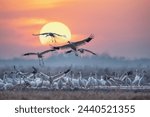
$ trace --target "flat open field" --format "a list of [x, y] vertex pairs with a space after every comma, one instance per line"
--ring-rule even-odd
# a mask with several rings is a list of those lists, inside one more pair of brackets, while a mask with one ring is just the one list
[[48, 91], [30, 90], [28, 91], [0, 91], [0, 99], [3, 100], [149, 100], [150, 98], [150, 91], [148, 90], [136, 90], [132, 91], [116, 90], [91, 90], [87, 91], [83, 90], [69, 91], [62, 90]]

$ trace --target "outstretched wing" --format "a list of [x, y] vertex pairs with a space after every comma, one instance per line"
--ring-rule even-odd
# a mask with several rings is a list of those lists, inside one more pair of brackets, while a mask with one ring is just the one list
[[70, 72], [71, 68], [70, 66], [70, 68], [63, 72], [54, 76], [51, 77], [54, 79], [54, 82], [58, 80], [64, 76], [69, 72]]
[[55, 51], [55, 49], [51, 49], [47, 50], [40, 53], [43, 54], [50, 52]]
[[65, 52], [67, 54], [73, 52], [72, 50], [69, 50]]
[[31, 34], [34, 36], [38, 36], [42, 34], [40, 34]]
[[23, 56], [35, 55], [37, 55], [37, 53], [27, 53], [23, 54]]
[[89, 37], [83, 40], [77, 42], [73, 42], [73, 44], [76, 46], [80, 46], [85, 44], [91, 41], [94, 37], [94, 35], [92, 33]]
[[65, 44], [67, 45], [59, 46], [54, 46], [53, 48], [54, 50], [65, 49], [70, 48], [70, 44]]
[[64, 37], [66, 38], [66, 35], [61, 35], [56, 33], [52, 33], [57, 36]]
[[36, 69], [33, 65], [32, 68], [33, 70], [32, 73], [35, 74], [38, 72], [37, 67]]
[[57, 50], [62, 49], [66, 49], [71, 47], [71, 45], [78, 46], [84, 45], [86, 43], [90, 42], [94, 37], [95, 36], [91, 34], [89, 37], [81, 41], [73, 42], [70, 43], [62, 46], [54, 46], [53, 49]]
[[85, 51], [90, 53], [94, 55], [98, 55], [97, 54], [87, 49], [82, 49]]
[[31, 34], [34, 36], [45, 35], [49, 34], [47, 33], [43, 33], [39, 34]]

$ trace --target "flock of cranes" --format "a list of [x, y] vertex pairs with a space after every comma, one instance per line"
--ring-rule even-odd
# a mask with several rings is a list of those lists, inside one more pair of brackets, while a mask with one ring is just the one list
[[[144, 78], [145, 71], [144, 73], [144, 71], [140, 74], [136, 71], [134, 75], [131, 71], [123, 74], [121, 76], [117, 76], [113, 75], [114, 76], [108, 75], [100, 75], [97, 73], [90, 73], [85, 77], [82, 72], [79, 72], [75, 77], [75, 73], [71, 70], [71, 67], [70, 67], [64, 71], [55, 75], [47, 74], [40, 71], [36, 68], [32, 67], [33, 70], [31, 72], [27, 73], [22, 72], [19, 70], [14, 66], [14, 67], [13, 71], [9, 72], [4, 72], [3, 74], [3, 78], [0, 78], [0, 90], [8, 90], [10, 89], [15, 90], [20, 89], [18, 90], [31, 89], [81, 89], [92, 89], [106, 87], [112, 87], [135, 86], [141, 86], [141, 82]], [[85, 48], [79, 48], [79, 46], [83, 45], [91, 41], [94, 37], [95, 36], [91, 35], [89, 37], [80, 41], [74, 42], [72, 42], [68, 41], [67, 44], [60, 46], [52, 46], [52, 48], [44, 51], [42, 52], [29, 52], [22, 55], [24, 56], [28, 56], [33, 55], [38, 57], [39, 61], [39, 65], [42, 66], [44, 65], [43, 56], [48, 53], [62, 49], [65, 50], [64, 54], [73, 53], [77, 56], [86, 52], [87, 52], [93, 55], [97, 54]], [[60, 35], [56, 33], [48, 32], [50, 33], [34, 34], [32, 35], [36, 36], [43, 35], [52, 37], [53, 41], [57, 41], [54, 39], [58, 36], [67, 37], [64, 35]]]
[[[75, 79], [71, 77], [71, 78], [65, 76], [71, 69], [71, 68], [61, 73], [54, 75], [56, 76], [48, 75], [42, 72], [38, 72], [38, 70], [34, 67], [32, 67], [33, 71], [30, 73], [24, 73], [16, 69], [15, 65], [14, 67], [14, 71], [10, 73], [7, 73], [5, 72], [2, 79], [0, 79], [0, 89], [9, 89], [18, 87], [22, 89], [27, 88], [25, 87], [36, 88], [48, 88], [53, 89], [51, 88], [57, 89], [61, 89], [64, 83], [64, 81], [66, 81], [66, 85], [67, 87], [69, 82], [69, 86], [72, 84]], [[92, 53], [90, 54], [96, 55], [95, 53], [87, 49], [82, 48], [78, 48], [78, 47], [87, 43], [91, 41], [94, 37], [95, 36], [91, 35], [89, 37], [80, 41], [74, 42], [72, 42], [68, 41], [67, 44], [60, 46], [52, 46], [52, 48], [41, 52], [32, 52], [24, 53], [23, 56], [37, 56], [39, 63], [40, 66], [44, 66], [44, 62], [43, 59], [44, 55], [51, 52], [56, 51], [60, 49], [64, 49], [67, 51], [63, 52], [66, 54], [73, 52], [77, 56], [79, 56], [79, 54], [83, 54], [85, 52]], [[44, 32], [46, 33], [37, 34], [33, 34], [33, 36], [38, 36], [42, 35], [46, 37], [51, 37], [52, 42], [56, 42], [56, 39], [54, 38], [61, 37], [67, 38], [66, 37], [65, 35], [61, 35], [53, 32]], [[82, 81], [81, 78], [80, 81]], [[68, 50], [65, 49], [70, 49]]]
[[66, 89], [68, 90], [83, 89], [87, 90], [92, 89], [100, 89], [105, 87], [106, 88], [107, 86], [107, 89], [114, 87], [119, 88], [117, 87], [124, 88], [132, 88], [144, 86], [149, 86], [150, 84], [149, 84], [145, 82], [145, 84], [142, 83], [144, 80], [145, 71], [143, 71], [139, 74], [136, 70], [135, 72], [131, 74], [128, 72], [123, 74], [119, 76], [113, 75], [101, 75], [96, 72], [92, 73], [90, 73], [87, 75], [86, 76], [80, 71], [77, 73], [76, 73], [71, 70], [72, 68], [70, 67], [62, 72], [54, 75], [52, 75], [49, 73], [44, 73], [40, 71], [34, 67], [31, 68], [34, 69], [30, 72], [26, 73], [22, 72], [19, 70], [14, 66], [14, 67], [13, 71], [9, 72], [4, 72], [3, 74], [3, 78], [0, 79], [0, 90], [17, 90], [36, 89], [44, 89], [49, 90]]
[[[73, 54], [74, 52], [76, 56], [79, 56], [79, 54], [82, 54], [86, 52], [90, 53], [94, 55], [95, 55], [97, 54], [87, 49], [82, 48], [78, 48], [78, 47], [87, 43], [91, 41], [94, 37], [95, 36], [91, 35], [89, 37], [80, 41], [74, 42], [72, 42], [68, 41], [67, 44], [60, 46], [52, 46], [52, 48], [44, 51], [42, 52], [29, 52], [22, 55], [25, 56], [29, 56], [33, 55], [31, 56], [35, 55], [34, 56], [36, 55], [38, 57], [39, 61], [39, 65], [41, 66], [45, 65], [44, 64], [43, 58], [44, 54], [55, 51], [62, 49], [64, 49], [67, 51], [63, 52], [66, 54], [73, 52]], [[33, 34], [34, 36], [43, 35], [52, 37], [52, 39], [55, 39], [57, 35], [58, 36], [67, 37], [64, 35], [60, 35], [56, 33], [48, 32], [50, 33], [35, 34]], [[69, 49], [71, 50], [67, 50], [65, 49]], [[56, 43], [56, 40], [55, 41]]]
[[48, 75], [44, 73], [39, 71], [39, 70], [34, 67], [32, 67], [33, 70], [32, 71], [28, 73], [24, 73], [19, 70], [14, 66], [14, 70], [10, 72], [4, 72], [3, 76], [4, 77], [0, 79], [0, 89], [2, 90], [13, 89], [17, 89], [15, 88], [20, 89], [31, 88], [33, 89], [42, 88], [44, 87], [49, 89], [49, 88], [51, 89], [52, 88], [52, 84], [59, 85], [54, 82], [58, 82], [61, 78], [63, 78], [68, 72], [69, 74], [70, 68], [66, 70], [63, 72], [59, 73], [55, 75]]

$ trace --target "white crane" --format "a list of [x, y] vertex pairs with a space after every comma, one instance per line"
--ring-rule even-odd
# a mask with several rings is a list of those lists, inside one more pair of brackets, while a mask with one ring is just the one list
[[5, 72], [4, 71], [3, 80], [3, 84], [4, 82], [3, 89], [6, 90], [11, 89], [15, 86], [13, 84], [14, 80], [7, 77], [8, 74]]
[[3, 81], [6, 83], [14, 84], [14, 77], [10, 78], [12, 77], [8, 77], [8, 73], [6, 72], [4, 72], [3, 77]]
[[92, 87], [93, 89], [96, 85], [97, 87], [97, 82], [95, 78], [93, 77], [93, 73], [90, 73], [90, 75], [87, 81], [86, 86], [88, 88]]
[[87, 80], [82, 77], [82, 74], [80, 70], [79, 75], [79, 84], [81, 88], [85, 88], [86, 86]]
[[116, 80], [114, 76], [108, 75], [107, 74], [105, 75], [107, 83], [112, 86], [116, 86], [119, 85], [118, 82], [117, 78]]
[[41, 88], [43, 85], [43, 79], [38, 77], [37, 77], [32, 81], [30, 82], [31, 86], [36, 89], [39, 88]]
[[55, 38], [58, 36], [61, 37], [65, 37], [66, 39], [66, 35], [61, 35], [56, 33], [50, 32], [46, 32], [48, 33], [35, 34], [31, 34], [34, 36], [44, 35], [45, 37], [49, 37], [47, 36], [51, 37], [52, 41], [52, 42], [56, 42]]
[[136, 82], [139, 87], [141, 83], [141, 81], [144, 77], [145, 73], [145, 71], [142, 71], [142, 72], [141, 76], [136, 69], [136, 74], [134, 79], [132, 83], [133, 84], [134, 84], [135, 86]]
[[16, 71], [16, 75], [17, 74], [19, 79], [15, 78], [15, 83], [16, 81], [15, 86], [16, 84], [15, 88], [19, 88], [20, 86], [21, 89], [27, 87], [24, 85], [28, 85], [29, 87], [29, 83], [31, 88], [36, 88], [40, 83], [39, 79], [41, 78], [38, 79], [37, 77], [38, 71], [33, 65], [32, 67], [33, 71], [29, 73], [24, 73], [17, 69], [16, 68], [14, 65], [14, 70]]
[[96, 81], [96, 85], [95, 83], [96, 87], [99, 87], [101, 85], [101, 81], [98, 77], [97, 71], [96, 73], [95, 71], [94, 76]]
[[70, 75], [71, 76], [64, 76], [63, 79], [65, 83], [66, 84], [65, 89], [74, 89], [74, 83], [72, 82], [72, 78], [74, 78], [74, 75], [71, 70]]
[[68, 44], [61, 46], [57, 46], [53, 47], [54, 50], [65, 49], [72, 49], [67, 51], [64, 53], [69, 53], [74, 52], [77, 57], [79, 55], [78, 52], [82, 53], [87, 52], [92, 53], [90, 54], [97, 55], [95, 53], [89, 50], [81, 48], [78, 48], [78, 47], [87, 43], [91, 41], [94, 37], [95, 36], [91, 35], [89, 37], [80, 41], [74, 42], [72, 42], [68, 41]]
[[99, 82], [100, 80], [100, 84], [103, 86], [105, 86], [107, 82], [108, 81], [104, 80], [104, 76], [101, 76]]
[[79, 80], [80, 79], [75, 78], [74, 75], [73, 71], [71, 71], [70, 76], [71, 74], [69, 82], [71, 87], [71, 89], [75, 89], [80, 87]]
[[130, 75], [129, 72], [127, 72], [123, 74], [120, 78], [120, 80], [121, 80], [123, 84], [127, 86], [127, 85], [131, 85], [132, 83], [132, 82], [129, 76]]
[[[17, 78], [17, 72], [16, 71], [10, 72], [10, 74], [9, 74], [6, 72], [5, 71], [3, 77], [4, 89], [9, 89], [11, 86], [11, 88], [16, 85], [20, 84], [20, 77]], [[14, 66], [14, 68], [15, 68], [15, 67]], [[19, 79], [18, 80], [18, 78], [19, 78]]]
[[3, 90], [4, 86], [4, 82], [1, 78], [0, 80], [0, 90]]
[[15, 90], [21, 90], [21, 91], [27, 88], [27, 87], [31, 87], [31, 84], [29, 82], [25, 81], [20, 84], [15, 85], [12, 89]]
[[56, 89], [64, 89], [62, 88], [66, 85], [65, 84], [62, 80], [63, 79], [59, 79], [57, 82], [57, 84], [55, 84]]
[[[49, 85], [51, 89], [52, 88], [54, 83], [55, 83], [55, 86], [59, 80], [63, 78], [66, 74], [70, 72], [71, 68], [68, 69], [61, 73], [59, 73], [55, 75], [47, 75], [41, 72], [39, 73], [42, 75], [49, 81]], [[43, 84], [44, 86], [44, 81]]]
[[56, 51], [52, 49], [50, 49], [42, 52], [31, 52], [23, 54], [23, 56], [32, 56], [30, 55], [34, 56], [33, 55], [38, 57], [39, 61], [39, 65], [41, 66], [44, 65], [43, 56], [45, 54], [49, 52]]
[[[86, 52], [90, 53], [94, 55], [98, 55], [97, 54], [87, 49], [79, 48], [81, 49], [77, 49], [77, 52], [80, 52], [82, 54]], [[70, 50], [65, 52], [66, 54], [74, 52], [73, 50]], [[75, 53], [76, 56], [79, 56], [77, 55], [79, 54]]]
[[[24, 83], [23, 77], [24, 78], [26, 78], [28, 74], [29, 73], [24, 73], [18, 69], [17, 70], [16, 66], [14, 66], [14, 73], [16, 74], [16, 78], [15, 79], [18, 83], [16, 84], [20, 84]], [[19, 78], [19, 79], [18, 80], [18, 78]]]

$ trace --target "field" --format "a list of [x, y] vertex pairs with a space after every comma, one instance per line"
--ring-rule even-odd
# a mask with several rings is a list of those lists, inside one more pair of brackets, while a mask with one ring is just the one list
[[61, 90], [55, 91], [37, 91], [33, 90], [35, 91], [2, 91], [0, 93], [0, 99], [2, 100], [6, 99], [4, 100], [149, 100], [150, 98], [150, 91], [133, 91], [135, 92], [129, 91], [122, 91], [118, 90], [110, 91], [59, 91]]

